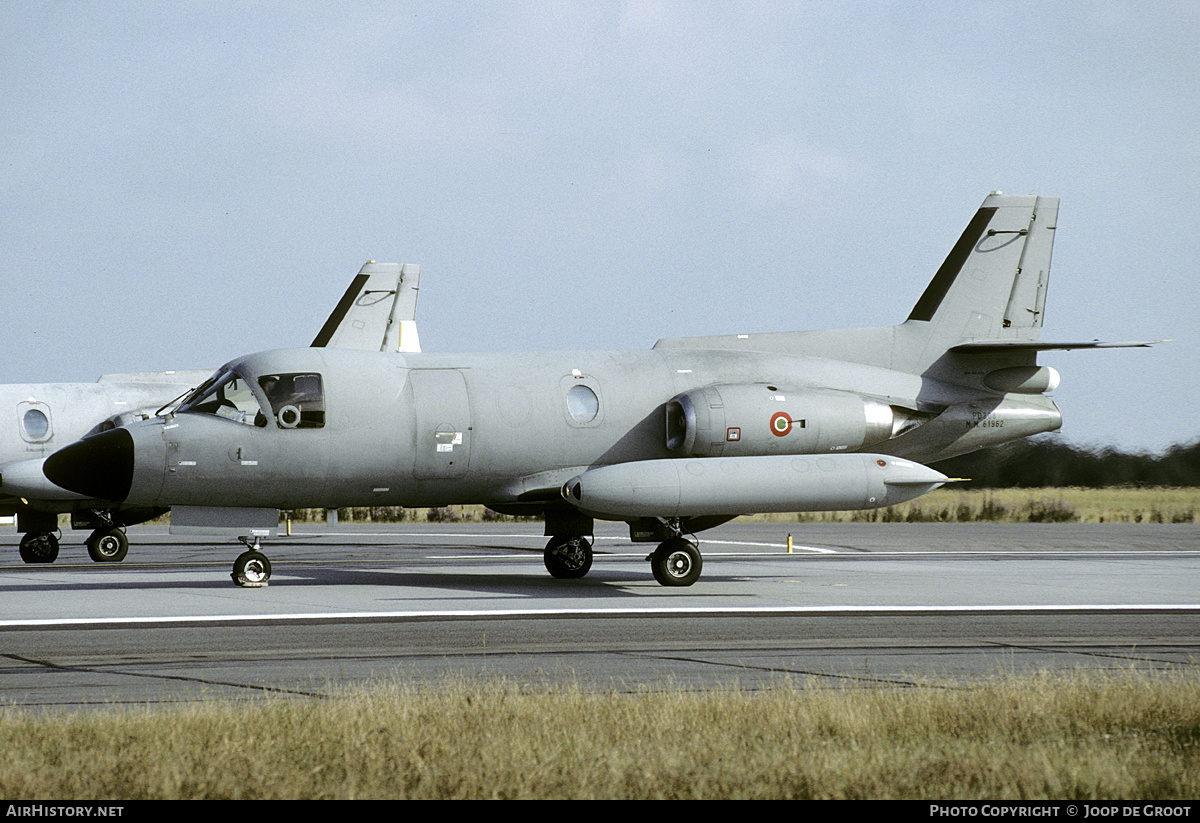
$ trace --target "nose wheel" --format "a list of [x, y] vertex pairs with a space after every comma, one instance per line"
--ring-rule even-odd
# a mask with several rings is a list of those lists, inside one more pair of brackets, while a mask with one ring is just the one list
[[251, 548], [237, 557], [233, 565], [231, 576], [234, 583], [240, 587], [254, 588], [267, 586], [271, 573], [271, 564], [266, 555], [259, 550], [259, 541], [256, 537], [252, 544], [243, 538], [243, 542]]

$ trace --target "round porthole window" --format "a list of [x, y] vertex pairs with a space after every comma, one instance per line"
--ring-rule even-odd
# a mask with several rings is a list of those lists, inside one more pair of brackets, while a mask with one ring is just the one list
[[45, 413], [38, 409], [29, 409], [24, 414], [22, 420], [22, 424], [27, 437], [32, 440], [39, 440], [45, 438], [49, 430], [49, 421]]
[[582, 385], [574, 385], [567, 393], [567, 409], [572, 419], [580, 423], [586, 423], [595, 419], [599, 410], [599, 402], [596, 394], [589, 387]]

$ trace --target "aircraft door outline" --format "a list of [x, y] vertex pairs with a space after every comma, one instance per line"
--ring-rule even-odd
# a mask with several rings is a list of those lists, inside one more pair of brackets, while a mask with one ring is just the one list
[[472, 412], [464, 375], [459, 369], [415, 369], [410, 372], [409, 380], [413, 390], [415, 438], [416, 449], [413, 472], [416, 479], [456, 479], [466, 475], [470, 463], [472, 432]]

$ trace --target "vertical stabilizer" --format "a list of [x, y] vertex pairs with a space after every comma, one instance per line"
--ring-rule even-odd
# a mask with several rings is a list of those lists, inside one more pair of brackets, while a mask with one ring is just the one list
[[977, 341], [1037, 341], [1042, 326], [1059, 200], [1052, 197], [992, 195], [988, 196], [909, 315], [907, 325], [928, 324], [930, 348], [940, 347], [944, 350], [959, 343]]
[[417, 293], [419, 289], [420, 265], [376, 262], [371, 261], [363, 266], [313, 342], [311, 346], [391, 352], [420, 352], [415, 320]]

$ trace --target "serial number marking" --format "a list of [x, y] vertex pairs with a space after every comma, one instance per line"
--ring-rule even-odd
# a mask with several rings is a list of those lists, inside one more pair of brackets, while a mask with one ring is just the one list
[[972, 419], [965, 422], [965, 428], [968, 430], [979, 428], [1000, 428], [1004, 426], [1004, 420], [995, 416], [991, 413], [972, 412]]

